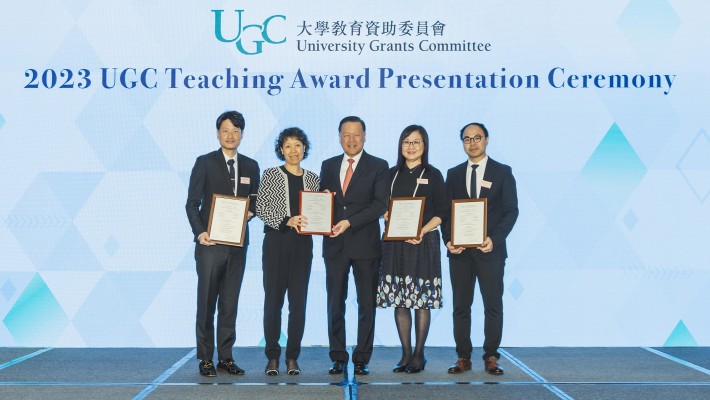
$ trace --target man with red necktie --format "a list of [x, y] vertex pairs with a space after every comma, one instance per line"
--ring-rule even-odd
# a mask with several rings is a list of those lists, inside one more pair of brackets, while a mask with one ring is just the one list
[[357, 343], [353, 351], [354, 373], [360, 375], [369, 374], [368, 365], [373, 347], [377, 288], [381, 245], [379, 218], [387, 211], [389, 195], [388, 176], [388, 165], [386, 161], [368, 154], [363, 148], [366, 138], [365, 122], [357, 116], [349, 116], [340, 121], [339, 136], [344, 153], [324, 161], [320, 171], [321, 189], [335, 192], [334, 207], [334, 224], [331, 236], [323, 238], [323, 254], [326, 270], [327, 305], [331, 365], [329, 374], [342, 374], [349, 357], [345, 347], [345, 308], [350, 268], [352, 267], [356, 286], [358, 306], [358, 326]]

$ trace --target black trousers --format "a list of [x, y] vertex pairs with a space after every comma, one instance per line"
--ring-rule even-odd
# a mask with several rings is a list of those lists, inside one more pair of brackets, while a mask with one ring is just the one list
[[286, 359], [297, 359], [300, 353], [305, 324], [308, 285], [311, 271], [313, 242], [310, 235], [300, 235], [292, 228], [284, 232], [269, 230], [265, 232], [262, 257], [263, 283], [265, 295], [263, 320], [265, 343], [265, 353], [268, 359], [279, 359], [281, 352], [279, 340], [281, 334], [282, 310], [286, 293], [288, 293], [289, 310], [286, 353]]
[[358, 326], [357, 343], [353, 351], [353, 362], [369, 362], [373, 350], [377, 287], [379, 275], [379, 258], [373, 259], [351, 259], [344, 256], [332, 259], [325, 259], [328, 321], [328, 329], [330, 348], [330, 357], [332, 361], [338, 361], [347, 362], [345, 315], [350, 267], [352, 267], [356, 287], [358, 307]]
[[235, 324], [237, 315], [238, 301], [245, 268], [247, 248], [223, 245], [205, 246], [196, 243], [195, 253], [196, 269], [198, 278], [197, 297], [196, 330], [197, 358], [203, 360], [212, 360], [215, 346], [215, 337], [214, 316], [217, 309], [217, 351], [219, 360], [232, 359], [232, 349], [236, 339]]
[[484, 307], [484, 359], [493, 356], [500, 358], [498, 351], [502, 338], [503, 320], [503, 298], [504, 285], [503, 281], [505, 261], [483, 261], [476, 257], [477, 249], [466, 249], [461, 255], [449, 258], [450, 276], [452, 286], [454, 335], [458, 357], [465, 358], [470, 358], [472, 350], [471, 333], [471, 309], [476, 281], [478, 281]]

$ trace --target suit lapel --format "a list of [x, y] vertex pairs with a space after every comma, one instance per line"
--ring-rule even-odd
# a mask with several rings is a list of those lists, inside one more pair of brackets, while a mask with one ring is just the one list
[[342, 161], [342, 157], [335, 157], [330, 163], [328, 174], [330, 174], [330, 179], [332, 179], [338, 189], [335, 191], [336, 200], [338, 197], [342, 198], [342, 186], [340, 183], [340, 168]]
[[480, 196], [478, 197], [483, 198], [483, 197], [488, 198], [489, 193], [492, 189], [492, 185], [495, 179], [497, 172], [497, 167], [496, 162], [489, 157], [484, 174], [483, 179], [484, 180], [491, 183], [491, 188], [487, 188], [483, 186], [481, 186]]
[[456, 179], [462, 184], [453, 186], [459, 193], [456, 194], [455, 198], [464, 199], [469, 198], [466, 188], [467, 183], [466, 180], [466, 168], [468, 168], [468, 163], [467, 161], [457, 167], [457, 172], [460, 177]]
[[224, 193], [231, 193], [231, 179], [229, 173], [228, 166], [225, 161], [224, 155], [220, 149], [214, 153], [215, 155], [214, 160], [217, 166], [217, 171], [221, 185]]
[[[241, 158], [239, 154], [237, 154], [237, 169], [235, 172], [235, 183], [236, 195], [239, 196], [241, 195], [239, 193], [240, 184], [242, 177], [248, 177], [249, 175], [245, 172], [244, 168], [244, 164], [240, 158]], [[249, 197], [249, 196], [248, 192], [246, 195], [242, 194], [241, 196], [244, 197]]]

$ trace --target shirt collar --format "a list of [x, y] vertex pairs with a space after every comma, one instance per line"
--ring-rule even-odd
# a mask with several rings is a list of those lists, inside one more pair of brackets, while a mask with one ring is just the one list
[[355, 160], [354, 162], [356, 165], [359, 161], [364, 151], [364, 149], [363, 149], [356, 155], [351, 157], [346, 154], [344, 154], [343, 159], [343, 163], [347, 163], [347, 161], [350, 157], [351, 158]]
[[237, 162], [238, 153], [235, 153], [234, 157], [228, 157], [224, 152], [222, 149], [222, 154], [225, 160], [225, 163], [228, 163], [229, 160], [232, 159], [236, 162], [235, 163]]
[[476, 163], [472, 162], [471, 162], [470, 158], [468, 161], [468, 165], [469, 169], [474, 164], [478, 165], [477, 170], [479, 171], [485, 169], [489, 157], [486, 155], [484, 158], [477, 162]]

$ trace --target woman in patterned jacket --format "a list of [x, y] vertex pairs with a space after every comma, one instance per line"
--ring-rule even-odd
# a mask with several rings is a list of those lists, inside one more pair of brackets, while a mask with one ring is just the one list
[[310, 145], [307, 137], [301, 129], [292, 127], [281, 132], [275, 144], [275, 151], [278, 158], [286, 163], [282, 166], [269, 168], [263, 172], [257, 198], [256, 211], [258, 217], [263, 220], [265, 232], [262, 251], [263, 283], [265, 293], [264, 312], [264, 321], [265, 353], [268, 360], [265, 370], [266, 375], [273, 376], [279, 374], [281, 318], [285, 294], [288, 293], [289, 310], [288, 327], [288, 338], [285, 356], [287, 374], [296, 375], [301, 373], [297, 361], [300, 352], [305, 323], [307, 292], [311, 268], [313, 244], [311, 235], [299, 235], [298, 229], [307, 226], [306, 218], [299, 215], [299, 195], [301, 190], [318, 191], [320, 184], [318, 174], [300, 167], [300, 162], [308, 156]]

